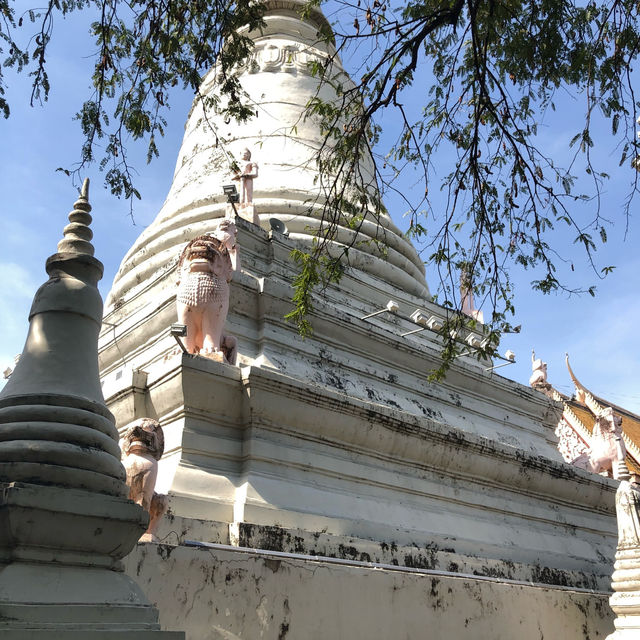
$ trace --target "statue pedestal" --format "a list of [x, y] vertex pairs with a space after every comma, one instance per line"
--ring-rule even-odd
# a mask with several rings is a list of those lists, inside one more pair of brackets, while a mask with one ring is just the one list
[[232, 204], [227, 204], [226, 208], [225, 217], [232, 219], [237, 213], [237, 216], [245, 220], [258, 226], [260, 226], [260, 220], [255, 208], [255, 205], [251, 203], [239, 203], [235, 205], [235, 211]]
[[150, 604], [137, 584], [122, 571], [121, 559], [133, 545], [145, 526], [140, 507], [127, 499], [54, 486], [38, 486], [25, 483], [1, 484], [0, 504], [0, 635], [6, 639], [49, 638], [156, 638], [160, 640], [184, 639], [184, 634], [160, 632], [157, 610]]
[[216, 362], [227, 363], [225, 356], [223, 352], [214, 352], [206, 353], [202, 352], [198, 355], [200, 356]]

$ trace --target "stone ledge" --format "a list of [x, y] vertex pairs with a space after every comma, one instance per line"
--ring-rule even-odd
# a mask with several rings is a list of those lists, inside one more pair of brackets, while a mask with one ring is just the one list
[[605, 637], [612, 627], [612, 615], [607, 605], [608, 594], [465, 576], [454, 576], [421, 570], [400, 570], [283, 556], [218, 547], [214, 549], [147, 544], [138, 546], [126, 561], [126, 571], [139, 582], [159, 608], [161, 625], [185, 628], [187, 640], [246, 638], [313, 640], [360, 638], [387, 640], [400, 637], [423, 638], [430, 628], [437, 638], [465, 640], [538, 640], [543, 637], [576, 640]]

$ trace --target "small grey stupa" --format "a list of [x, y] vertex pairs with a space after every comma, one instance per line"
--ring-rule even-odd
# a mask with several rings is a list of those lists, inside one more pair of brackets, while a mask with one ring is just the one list
[[29, 317], [29, 333], [19, 361], [0, 398], [0, 636], [9, 640], [25, 639], [181, 639], [185, 634], [160, 631], [157, 612], [133, 580], [124, 573], [121, 559], [130, 552], [146, 526], [148, 515], [129, 499], [113, 416], [105, 406], [98, 377], [97, 340], [102, 318], [102, 301], [96, 285], [103, 273], [103, 266], [93, 255], [88, 183], [86, 179], [57, 250], [45, 263], [49, 278], [36, 293]]

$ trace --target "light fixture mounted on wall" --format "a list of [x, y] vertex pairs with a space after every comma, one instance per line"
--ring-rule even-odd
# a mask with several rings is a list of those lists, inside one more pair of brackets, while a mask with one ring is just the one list
[[239, 202], [240, 198], [235, 184], [222, 185], [224, 195], [228, 196], [227, 197], [227, 202], [231, 204], [235, 215], [238, 216], [238, 213], [235, 205]]
[[485, 369], [486, 372], [492, 371], [499, 368], [513, 364], [516, 362], [516, 354], [511, 350], [507, 350], [503, 356], [496, 354], [498, 358], [505, 361], [501, 364], [490, 367]]
[[365, 320], [378, 315], [386, 312], [395, 313], [398, 311], [399, 307], [397, 303], [393, 300], [389, 300], [385, 308], [376, 311], [367, 315], [361, 317], [360, 320]]
[[402, 338], [403, 337], [417, 333], [422, 331], [428, 328], [430, 328], [429, 323], [430, 319], [421, 309], [417, 309], [411, 314], [410, 318], [415, 324], [419, 325], [419, 328], [400, 334]]
[[183, 324], [177, 323], [173, 323], [170, 328], [170, 335], [173, 336], [183, 352], [184, 353], [188, 353], [187, 349], [184, 344], [181, 338], [188, 336], [187, 335], [187, 326]]

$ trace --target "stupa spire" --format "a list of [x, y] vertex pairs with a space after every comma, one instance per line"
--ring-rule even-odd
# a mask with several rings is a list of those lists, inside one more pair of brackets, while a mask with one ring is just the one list
[[90, 214], [91, 206], [89, 203], [89, 178], [84, 179], [78, 199], [68, 217], [70, 222], [63, 230], [63, 238], [58, 244], [58, 252], [63, 253], [67, 252], [94, 256], [94, 248], [90, 241], [93, 237], [93, 233], [89, 226], [92, 222], [92, 218]]
[[[227, 203], [222, 187], [233, 180], [233, 165], [244, 166], [242, 154], [247, 149], [253, 154], [251, 160], [259, 165], [261, 172], [253, 185], [252, 202], [262, 227], [269, 230], [269, 220], [275, 217], [287, 226], [290, 239], [302, 246], [311, 247], [323, 221], [325, 196], [318, 178], [318, 154], [327, 146], [321, 123], [306, 113], [307, 103], [319, 94], [326, 100], [339, 100], [330, 84], [320, 86], [310, 67], [313, 61], [332, 66], [332, 75], [343, 78], [345, 86], [352, 86], [332, 43], [322, 36], [330, 27], [319, 8], [314, 8], [303, 18], [301, 14], [306, 5], [302, 0], [267, 0], [263, 28], [248, 35], [255, 41], [252, 53], [239, 77], [242, 87], [255, 104], [256, 116], [246, 122], [238, 123], [204, 105], [221, 100], [215, 67], [206, 75], [194, 104], [185, 127], [185, 133], [169, 194], [155, 221], [145, 230], [125, 257], [117, 274], [107, 304], [119, 304], [134, 294], [135, 287], [152, 278], [171, 261], [186, 241], [209, 231], [217, 219], [224, 217]], [[430, 295], [424, 277], [424, 265], [414, 248], [385, 213], [378, 217], [367, 216], [355, 230], [342, 223], [328, 244], [331, 255], [344, 255], [344, 247], [349, 247], [349, 265], [376, 277], [407, 293], [422, 297]], [[375, 174], [372, 158], [364, 153], [359, 161], [358, 171], [375, 190]]]
[[97, 285], [103, 274], [103, 264], [93, 256], [90, 207], [88, 198], [89, 180], [85, 179], [79, 198], [69, 216], [70, 223], [63, 229], [63, 238], [58, 244], [58, 251], [46, 260], [46, 270], [50, 277], [36, 292], [29, 315], [30, 329], [20, 360], [0, 397], [38, 393], [71, 395], [96, 404], [103, 404], [98, 372], [97, 337], [102, 321], [102, 301]]

